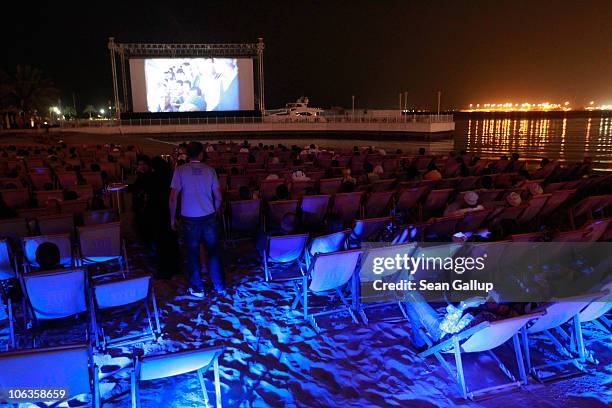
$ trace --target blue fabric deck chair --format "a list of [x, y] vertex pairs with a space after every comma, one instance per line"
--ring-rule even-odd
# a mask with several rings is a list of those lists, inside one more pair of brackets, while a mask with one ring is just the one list
[[[601, 331], [601, 335], [594, 336], [588, 339], [585, 339], [583, 343], [585, 347], [600, 341], [608, 341], [612, 340], [612, 324], [606, 316], [612, 309], [612, 302], [610, 299], [610, 293], [602, 298], [592, 302], [579, 313], [580, 324], [589, 322]], [[585, 351], [587, 360], [594, 363], [598, 363], [592, 351], [586, 349]]]
[[[0, 239], [0, 281], [4, 281], [15, 278], [17, 268], [16, 259], [13, 255], [11, 249], [8, 239]], [[0, 308], [6, 308], [6, 319], [8, 320], [9, 328], [9, 348], [15, 348], [15, 336], [13, 315], [12, 300], [8, 293], [5, 292], [4, 287], [0, 282]]]
[[43, 243], [50, 242], [58, 246], [60, 254], [60, 265], [64, 267], [70, 267], [75, 266], [75, 259], [72, 244], [69, 233], [65, 233], [61, 234], [54, 234], [25, 237], [23, 239], [23, 251], [24, 271], [26, 274], [39, 268], [39, 266], [36, 260], [36, 249]]
[[261, 199], [253, 199], [251, 200], [240, 200], [228, 202], [227, 209], [224, 220], [225, 222], [225, 234], [226, 240], [233, 242], [244, 237], [255, 237], [260, 224]]
[[187, 373], [197, 371], [197, 375], [203, 394], [205, 407], [209, 407], [210, 403], [205, 383], [204, 374], [212, 364], [214, 373], [215, 399], [216, 408], [222, 407], [221, 398], [220, 380], [219, 369], [219, 357], [224, 351], [223, 347], [217, 348], [209, 348], [197, 350], [190, 350], [160, 355], [137, 358], [134, 365], [131, 378], [131, 396], [132, 408], [140, 408], [139, 389], [140, 382], [170, 377]]
[[52, 401], [72, 398], [82, 394], [90, 394], [91, 398], [89, 406], [100, 408], [100, 396], [98, 382], [98, 368], [94, 363], [91, 347], [87, 344], [70, 345], [35, 349], [26, 349], [8, 352], [0, 353], [0, 389], [57, 389], [57, 392], [51, 392], [50, 398], [42, 398], [37, 401]]
[[122, 239], [120, 234], [121, 228], [120, 222], [110, 222], [105, 224], [91, 225], [77, 228], [77, 232], [79, 244], [79, 259], [81, 265], [102, 264], [117, 261], [120, 268], [118, 272], [113, 272], [106, 274], [92, 276], [95, 278], [120, 273], [125, 277], [129, 272], [129, 266], [125, 243]]
[[[596, 299], [601, 297], [604, 293], [589, 294], [559, 299], [547, 305], [540, 310], [546, 312], [529, 326], [522, 329], [523, 346], [528, 370], [533, 377], [540, 382], [557, 379], [568, 373], [545, 375], [541, 369], [559, 367], [571, 364], [581, 371], [585, 370], [583, 365], [586, 359], [579, 313]], [[567, 358], [539, 365], [533, 365], [531, 357], [529, 335], [544, 334], [553, 344], [562, 355]], [[571, 321], [577, 353], [571, 352], [572, 344], [563, 345], [551, 330], [558, 328]]]
[[268, 236], [262, 256], [263, 259], [265, 278], [267, 282], [273, 279], [269, 264], [275, 263], [286, 264], [297, 263], [302, 274], [302, 268], [301, 261], [307, 242], [309, 238], [309, 234], [293, 234], [295, 235]]
[[[88, 287], [85, 270], [80, 268], [49, 271], [43, 271], [24, 274], [20, 278], [25, 296], [36, 327], [39, 321], [63, 318], [81, 313], [88, 312], [88, 301], [87, 297]], [[36, 333], [33, 341], [36, 343]], [[86, 329], [85, 338], [88, 334]]]
[[392, 304], [398, 305], [403, 316], [404, 314], [400, 298], [393, 300], [389, 300], [387, 296], [378, 294], [374, 295], [365, 292], [363, 288], [364, 284], [371, 286], [375, 280], [381, 280], [384, 282], [396, 282], [402, 279], [406, 279], [409, 272], [403, 273], [403, 268], [397, 268], [395, 264], [393, 268], [385, 268], [383, 272], [379, 274], [373, 273], [374, 265], [374, 259], [379, 258], [395, 258], [396, 256], [405, 257], [403, 256], [411, 257], [417, 249], [417, 243], [408, 243], [395, 245], [391, 245], [384, 243], [373, 243], [363, 247], [364, 252], [361, 258], [359, 274], [360, 285], [362, 285], [361, 300], [362, 305], [359, 311], [362, 318], [367, 325], [368, 319], [365, 311], [372, 308], [383, 307]]
[[337, 252], [345, 249], [350, 230], [345, 230], [337, 232], [319, 236], [312, 238], [307, 247], [304, 253], [304, 260], [308, 268], [312, 259], [317, 253], [324, 253]]
[[360, 247], [362, 242], [376, 238], [376, 235], [383, 231], [384, 228], [392, 221], [392, 217], [380, 217], [378, 218], [356, 219], [349, 237], [349, 248], [355, 248]]
[[320, 227], [323, 223], [326, 217], [331, 197], [330, 195], [304, 195], [300, 201], [300, 211], [302, 223], [305, 227]]
[[[116, 279], [92, 284], [90, 299], [92, 303], [90, 309], [91, 313], [92, 333], [95, 339], [96, 346], [105, 349], [109, 345], [125, 345], [149, 339], [156, 340], [161, 332], [159, 317], [151, 274], [125, 279]], [[116, 338], [111, 338], [105, 335], [101, 317], [102, 311], [132, 304], [135, 306], [139, 304], [144, 306], [147, 316], [148, 329], [140, 333], [128, 335]], [[153, 310], [151, 314], [151, 305]]]
[[[319, 333], [319, 328], [314, 317], [318, 316], [332, 314], [336, 313], [340, 310], [347, 310], [352, 318], [353, 322], [358, 323], [356, 316], [346, 299], [342, 291], [352, 279], [362, 253], [362, 249], [354, 249], [345, 251], [328, 253], [327, 254], [319, 253], [314, 256], [307, 271], [299, 282], [297, 279], [294, 283], [296, 294], [292, 307], [295, 308], [301, 303], [303, 307], [303, 316], [313, 327]], [[314, 296], [338, 296], [344, 308], [339, 309], [317, 308], [324, 309], [313, 313], [313, 307], [308, 305], [309, 295]]]
[[[454, 378], [464, 399], [474, 399], [480, 396], [497, 393], [511, 387], [519, 387], [527, 382], [526, 374], [519, 339], [519, 334], [522, 328], [532, 320], [542, 316], [544, 312], [531, 314], [490, 322], [483, 322], [452, 335], [447, 338], [437, 342], [421, 329], [417, 332], [429, 347], [418, 355], [423, 358], [433, 355], [452, 378]], [[511, 381], [507, 383], [479, 389], [472, 389], [468, 388], [464, 374], [462, 353], [487, 353], [497, 364], [500, 369]], [[503, 345], [512, 338], [519, 376], [519, 381], [492, 350]], [[442, 353], [450, 353], [454, 354], [455, 370], [449, 363]]]

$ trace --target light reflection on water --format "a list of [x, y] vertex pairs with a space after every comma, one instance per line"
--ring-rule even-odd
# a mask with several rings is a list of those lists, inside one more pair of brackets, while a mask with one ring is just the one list
[[454, 146], [456, 150], [463, 149], [478, 154], [484, 157], [496, 157], [518, 151], [522, 157], [531, 160], [537, 160], [546, 157], [566, 162], [573, 162], [581, 160], [586, 156], [591, 157], [597, 170], [612, 170], [612, 116], [603, 116], [550, 118], [543, 117], [533, 118], [481, 118], [469, 118], [456, 120], [456, 126]]
[[[288, 146], [295, 144], [301, 146], [314, 143], [322, 148], [350, 150], [354, 145], [385, 148], [389, 153], [401, 148], [404, 154], [415, 154], [419, 147], [424, 147], [430, 152], [437, 154], [446, 154], [452, 150], [466, 150], [477, 155], [496, 158], [501, 155], [516, 152], [533, 164], [545, 157], [571, 163], [589, 157], [593, 160], [595, 170], [612, 171], [612, 114], [595, 114], [589, 117], [509, 117], [481, 117], [455, 118], [456, 130], [452, 133], [440, 134], [430, 137], [415, 135], [400, 136], [396, 135], [320, 135], [312, 133], [293, 137], [267, 137], [263, 135], [248, 138], [250, 142], [269, 144], [283, 143]], [[217, 140], [226, 138], [220, 136]]]

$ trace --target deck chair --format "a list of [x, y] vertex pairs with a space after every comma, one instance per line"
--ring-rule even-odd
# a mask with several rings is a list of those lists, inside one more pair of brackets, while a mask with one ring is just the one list
[[25, 218], [14, 218], [12, 219], [0, 220], [0, 237], [4, 237], [9, 239], [15, 245], [20, 245], [22, 237], [27, 236], [29, 231], [27, 223]]
[[362, 242], [373, 238], [383, 230], [391, 221], [391, 217], [377, 217], [379, 218], [360, 219], [356, 220], [349, 236], [348, 244], [350, 248], [355, 248], [360, 246]]
[[[519, 387], [527, 382], [526, 375], [519, 338], [519, 332], [531, 321], [538, 318], [543, 313], [536, 313], [490, 322], [484, 322], [455, 334], [438, 342], [422, 330], [418, 330], [418, 334], [428, 346], [427, 350], [419, 353], [419, 357], [424, 358], [433, 355], [452, 378], [454, 378], [464, 399], [474, 399], [481, 395], [499, 392], [511, 387]], [[469, 390], [464, 375], [462, 353], [487, 353], [497, 364], [500, 369], [511, 381], [505, 384], [496, 385], [476, 390]], [[492, 350], [508, 342], [512, 338], [519, 376], [518, 380]], [[442, 353], [453, 353], [455, 362], [455, 370], [449, 363]]]
[[30, 173], [28, 176], [33, 187], [37, 190], [44, 190], [45, 184], [53, 184], [53, 180], [49, 171], [45, 168], [46, 171], [38, 173]]
[[332, 210], [333, 213], [338, 215], [338, 217], [342, 220], [344, 227], [351, 225], [354, 219], [357, 217], [360, 210], [363, 193], [361, 192], [352, 192], [350, 193], [338, 193], [334, 195]]
[[[13, 256], [10, 243], [5, 237], [0, 240], [0, 282], [2, 281], [15, 278], [18, 267], [16, 258]], [[12, 299], [10, 295], [4, 292], [2, 284], [0, 283], [0, 307], [4, 307], [5, 301], [9, 326], [9, 339], [11, 348], [15, 348], [15, 336], [12, 303]]]
[[[396, 282], [404, 276], [401, 269], [384, 269], [382, 274], [373, 274], [374, 258], [394, 258], [398, 255], [401, 257], [406, 256], [411, 257], [417, 248], [417, 242], [410, 242], [412, 243], [392, 244], [374, 245], [365, 247], [360, 261], [359, 276], [360, 286], [371, 285], [374, 280], [381, 280], [385, 282]], [[361, 291], [359, 313], [366, 325], [369, 321], [365, 311], [377, 307], [384, 307], [391, 304], [397, 305], [403, 316], [404, 313], [399, 298], [390, 301], [387, 296], [377, 294], [372, 296], [363, 289]]]
[[393, 189], [397, 181], [396, 179], [384, 179], [386, 180], [381, 180], [373, 182], [371, 185], [371, 192], [379, 192], [388, 191]]
[[[612, 301], [609, 301], [609, 295], [604, 299], [598, 299], [592, 302], [582, 310], [579, 312], [579, 319], [581, 324], [589, 322], [596, 326], [602, 333], [601, 335], [595, 336], [588, 339], [584, 339], [583, 343], [585, 347], [595, 342], [602, 341], [608, 341], [612, 340], [612, 325], [610, 321], [606, 316], [612, 309]], [[590, 350], [586, 349], [585, 353], [587, 360], [594, 363], [598, 363], [593, 354]]]
[[[315, 255], [307, 271], [300, 281], [295, 281], [294, 285], [296, 292], [296, 296], [292, 306], [295, 309], [300, 303], [303, 308], [303, 318], [308, 321], [318, 333], [320, 330], [315, 319], [318, 316], [332, 314], [336, 313], [340, 310], [347, 310], [352, 318], [353, 322], [358, 323], [357, 318], [342, 292], [342, 290], [349, 282], [352, 279], [361, 255], [363, 251], [359, 249], [343, 251], [323, 254], [321, 253]], [[324, 310], [313, 313], [308, 304], [309, 293], [313, 296], [337, 295], [345, 308], [340, 309]]]
[[544, 185], [543, 188], [544, 193], [552, 193], [561, 190], [563, 190], [565, 185], [569, 183], [566, 181], [562, 181], [560, 182], [555, 182]]
[[22, 208], [27, 207], [29, 199], [29, 194], [27, 188], [18, 188], [16, 189], [2, 190], [0, 193], [4, 201], [8, 207], [15, 208]]
[[457, 216], [451, 216], [436, 218], [431, 219], [427, 224], [424, 230], [423, 235], [426, 241], [429, 240], [444, 240], [449, 239], [455, 233], [457, 224], [465, 217], [462, 214]]
[[[604, 294], [599, 292], [594, 294], [589, 294], [556, 300], [541, 309], [545, 313], [534, 321], [532, 325], [522, 329], [522, 336], [524, 352], [528, 370], [533, 377], [539, 381], [543, 381], [557, 378], [561, 375], [552, 375], [546, 376], [540, 370], [547, 368], [563, 366], [563, 365], [572, 364], [581, 371], [585, 371], [583, 365], [586, 359], [579, 314], [581, 310], [585, 309], [588, 305], [596, 299], [601, 297]], [[565, 359], [539, 365], [533, 365], [531, 358], [529, 336], [542, 333], [568, 358]], [[551, 330], [558, 328], [572, 319], [573, 334], [578, 354], [576, 355], [570, 351], [570, 345], [564, 346], [554, 335]]]
[[230, 184], [230, 189], [237, 190], [241, 187], [244, 186], [249, 187], [251, 182], [251, 177], [246, 175], [232, 175], [229, 180]]
[[477, 183], [480, 178], [479, 176], [469, 176], [467, 177], [461, 177], [459, 183], [454, 187], [458, 191], [466, 191], [471, 190], [475, 187]]
[[514, 242], [537, 242], [544, 238], [545, 234], [542, 232], [529, 232], [531, 233], [518, 234], [514, 234], [510, 236], [511, 241]]
[[278, 201], [272, 201], [268, 202], [267, 207], [266, 213], [265, 224], [266, 230], [272, 229], [280, 227], [283, 216], [288, 213], [292, 213], [297, 214], [298, 200], [282, 200]]
[[119, 217], [116, 211], [112, 209], [108, 210], [101, 210], [85, 212], [83, 214], [83, 222], [85, 226], [103, 224], [115, 222], [119, 220]]
[[333, 178], [329, 179], [319, 179], [319, 194], [333, 194], [337, 193], [340, 188], [342, 182], [342, 178]]
[[62, 173], [57, 173], [57, 177], [60, 185], [63, 189], [70, 189], [78, 184], [78, 180], [77, 176], [75, 172], [60, 172]]
[[102, 173], [101, 172], [91, 171], [82, 171], [81, 176], [86, 180], [86, 184], [89, 186], [93, 187], [93, 189], [99, 189], [103, 187]]
[[92, 185], [91, 185], [85, 184], [87, 185], [82, 185], [74, 186], [71, 190], [76, 192], [79, 199], [83, 199], [88, 200], [94, 197], [94, 194]]
[[228, 210], [226, 214], [226, 238], [230, 240], [234, 240], [246, 237], [254, 237], [256, 234], [260, 225], [260, 216], [261, 200], [257, 199], [247, 200], [232, 201], [228, 202]]
[[276, 194], [276, 189], [279, 185], [284, 184], [284, 180], [280, 179], [274, 180], [261, 180], [259, 185], [260, 191], [260, 197], [264, 200], [268, 201], [272, 199]]
[[[296, 234], [294, 235], [272, 236], [267, 237], [267, 241], [262, 255], [264, 267], [265, 278], [267, 282], [273, 279], [270, 269], [270, 263], [279, 263], [286, 264], [297, 263], [301, 273], [302, 270], [300, 262], [309, 237], [309, 234]], [[293, 279], [294, 277], [288, 278]]]
[[584, 237], [589, 231], [585, 229], [578, 229], [574, 230], [559, 232], [552, 236], [551, 241], [556, 242], [584, 242]]
[[221, 191], [224, 192], [227, 190], [229, 185], [228, 180], [228, 175], [226, 174], [218, 174], [217, 176], [220, 188]]
[[132, 408], [140, 408], [140, 401], [139, 396], [140, 382], [160, 379], [197, 371], [197, 375], [204, 399], [204, 406], [208, 408], [210, 405], [208, 394], [205, 384], [205, 374], [212, 364], [214, 373], [215, 399], [216, 408], [222, 408], [221, 395], [219, 365], [219, 358], [224, 351], [223, 347], [218, 348], [208, 348], [196, 350], [188, 350], [158, 355], [154, 356], [138, 357], [134, 364], [134, 368], [131, 375], [131, 403]]
[[315, 184], [315, 180], [297, 180], [290, 183], [290, 196], [295, 199], [299, 199], [305, 194], [308, 189], [314, 190]]
[[449, 201], [450, 196], [454, 190], [452, 189], [431, 190], [425, 199], [421, 208], [420, 218], [422, 221], [424, 214], [434, 214], [439, 212], [444, 209]]
[[[88, 286], [85, 269], [80, 268], [33, 272], [21, 275], [20, 280], [27, 306], [34, 323], [44, 320], [60, 319], [88, 311]], [[36, 347], [36, 333], [33, 339]], [[86, 329], [85, 338], [89, 338]]]
[[376, 192], [373, 192], [368, 195], [364, 203], [363, 210], [363, 214], [364, 218], [372, 218], [385, 216], [390, 214], [393, 206], [394, 191], [380, 191]]
[[465, 232], [472, 232], [476, 231], [480, 227], [481, 227], [487, 218], [491, 213], [491, 209], [484, 209], [477, 211], [472, 211], [464, 214], [463, 219], [459, 221], [455, 227], [456, 231]]
[[[101, 264], [117, 260], [120, 267], [120, 272], [124, 275], [129, 272], [129, 266], [125, 243], [121, 238], [120, 233], [120, 222], [112, 222], [103, 224], [91, 225], [77, 228], [77, 234], [79, 245], [79, 255], [80, 265]], [[98, 275], [97, 278], [103, 275]]]
[[34, 191], [34, 198], [38, 201], [39, 207], [43, 207], [51, 205], [56, 201], [60, 201], [63, 200], [63, 190], [51, 190], [47, 191]]
[[419, 187], [415, 187], [403, 189], [400, 189], [395, 207], [395, 214], [408, 214], [411, 212], [418, 213], [420, 203], [428, 191], [427, 187], [421, 186]]
[[35, 269], [40, 268], [36, 260], [36, 250], [43, 242], [50, 242], [58, 246], [60, 254], [60, 264], [65, 267], [70, 267], [75, 265], [74, 255], [72, 248], [71, 237], [69, 233], [64, 233], [60, 234], [54, 234], [24, 237], [23, 236], [22, 241], [24, 268], [24, 272], [28, 273]]
[[494, 201], [496, 201], [505, 190], [501, 189], [480, 189], [476, 191], [479, 197], [479, 202], [482, 203], [486, 203]]
[[454, 177], [450, 178], [444, 178], [438, 181], [437, 185], [436, 186], [437, 189], [456, 189], [457, 186], [461, 179], [457, 177]]
[[312, 238], [305, 251], [304, 256], [307, 268], [309, 266], [312, 259], [317, 253], [324, 253], [337, 252], [345, 249], [349, 234], [350, 234], [350, 230], [346, 230], [337, 232]]
[[59, 209], [60, 213], [65, 214], [69, 214], [77, 216], [81, 216], [87, 209], [88, 201], [84, 199], [78, 199], [76, 200], [71, 200], [63, 201], [59, 202]]
[[553, 160], [542, 168], [536, 170], [532, 173], [531, 178], [534, 179], [545, 179], [552, 175], [554, 172], [559, 166], [559, 164], [557, 160]]
[[589, 220], [593, 218], [593, 214], [601, 212], [611, 205], [612, 205], [612, 195], [602, 195], [598, 196], [590, 196], [583, 199], [568, 210], [568, 215], [569, 215], [572, 228], [576, 228], [576, 218], [585, 217]]
[[543, 217], [547, 216], [551, 214], [555, 211], [569, 199], [577, 190], [559, 190], [551, 193], [551, 197], [548, 200], [546, 204], [542, 209], [539, 216]]
[[326, 216], [330, 200], [330, 195], [313, 195], [311, 196], [303, 196], [300, 202], [300, 208], [302, 224], [307, 227], [312, 227], [321, 226]]
[[64, 393], [58, 393], [56, 399], [70, 399], [78, 395], [85, 394], [91, 394], [91, 401], [89, 406], [100, 408], [100, 394], [98, 384], [98, 368], [95, 364], [91, 347], [87, 344], [69, 345], [44, 348], [19, 350], [4, 353], [0, 353], [0, 389], [61, 389]]
[[527, 207], [527, 204], [523, 204], [515, 207], [511, 206], [494, 209], [486, 225], [491, 229], [498, 228], [501, 224], [502, 220], [514, 220], [516, 221]]
[[72, 236], [74, 233], [74, 217], [72, 214], [64, 215], [53, 215], [47, 216], [37, 217], [37, 223], [39, 232], [43, 235], [59, 234], [66, 233], [70, 234]]
[[517, 219], [517, 222], [522, 225], [529, 223], [531, 221], [537, 217], [545, 206], [552, 194], [541, 194], [533, 197], [527, 201], [527, 207], [521, 214]]
[[[111, 280], [92, 284], [90, 297], [91, 305], [90, 309], [91, 313], [92, 333], [95, 338], [96, 347], [104, 349], [109, 345], [117, 346], [131, 344], [148, 339], [156, 340], [160, 336], [161, 332], [159, 317], [151, 274], [137, 277]], [[103, 310], [110, 309], [136, 303], [142, 303], [147, 313], [148, 330], [138, 333], [111, 339], [105, 335], [100, 315]], [[151, 305], [153, 309], [153, 316], [151, 315]]]
[[583, 238], [583, 242], [595, 242], [599, 240], [605, 233], [609, 226], [612, 222], [612, 216], [604, 219], [593, 220], [587, 223], [581, 228], [587, 231]]

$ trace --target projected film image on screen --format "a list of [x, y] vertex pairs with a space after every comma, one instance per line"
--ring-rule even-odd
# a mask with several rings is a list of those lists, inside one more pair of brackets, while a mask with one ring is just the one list
[[236, 59], [230, 58], [213, 58], [157, 59], [145, 59], [145, 74], [147, 107], [149, 112], [182, 112], [205, 111], [231, 111], [240, 109], [239, 66]]

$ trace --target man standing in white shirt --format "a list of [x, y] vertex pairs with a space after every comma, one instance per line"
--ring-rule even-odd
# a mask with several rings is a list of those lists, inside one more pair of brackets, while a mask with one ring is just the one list
[[187, 147], [187, 152], [190, 162], [176, 168], [171, 184], [171, 190], [169, 202], [171, 227], [176, 231], [176, 209], [178, 197], [181, 193], [181, 212], [184, 236], [187, 247], [189, 278], [189, 293], [195, 297], [204, 298], [204, 289], [200, 275], [201, 265], [199, 246], [202, 241], [205, 245], [208, 255], [210, 276], [215, 290], [220, 293], [225, 293], [224, 273], [221, 261], [220, 246], [217, 234], [217, 214], [221, 209], [222, 196], [215, 170], [202, 162], [204, 153], [202, 144], [198, 142], [190, 142]]

